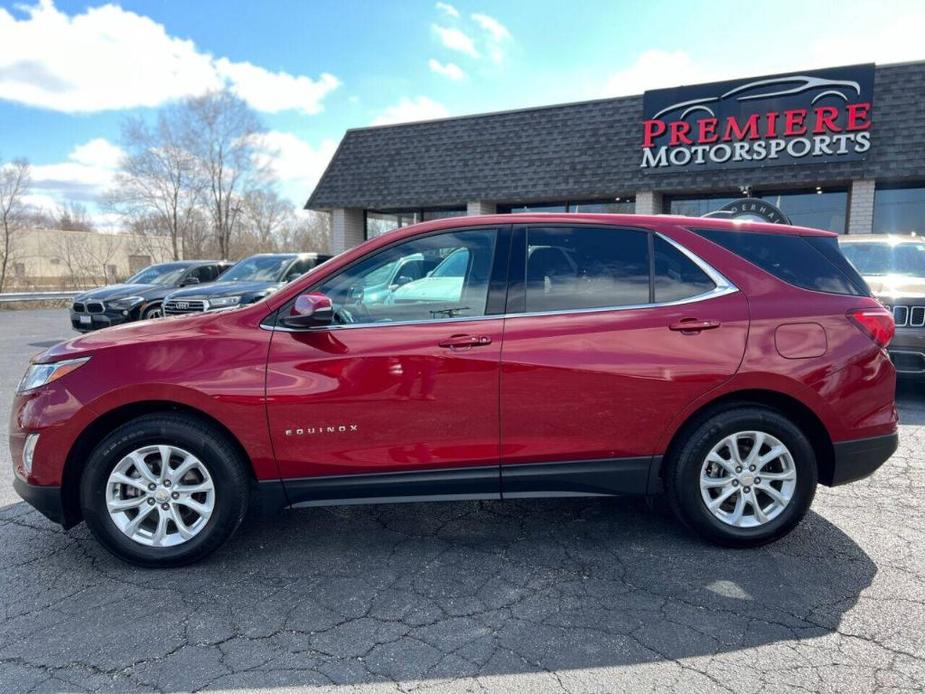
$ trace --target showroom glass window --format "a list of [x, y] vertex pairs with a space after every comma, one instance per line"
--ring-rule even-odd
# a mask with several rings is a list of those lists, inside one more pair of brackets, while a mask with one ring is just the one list
[[333, 278], [326, 281], [316, 290], [328, 295], [345, 324], [384, 324], [406, 321], [424, 321], [481, 316], [485, 314], [489, 284], [497, 233], [495, 229], [468, 229], [422, 236], [393, 245], [354, 264]]
[[[843, 233], [846, 229], [848, 194], [844, 189], [831, 191], [808, 189], [810, 190], [753, 192], [752, 197], [768, 201], [781, 209], [790, 219], [793, 224]], [[714, 196], [692, 197], [682, 196], [669, 198], [666, 206], [670, 214], [698, 217], [703, 216], [718, 209], [728, 203], [741, 199], [741, 194], [732, 196]]]
[[772, 203], [781, 209], [790, 219], [794, 225], [822, 229], [839, 233], [845, 233], [847, 216], [848, 194], [845, 190], [825, 191], [810, 190], [794, 192], [772, 192], [758, 193], [754, 196]]
[[683, 196], [671, 197], [666, 200], [665, 208], [667, 209], [669, 214], [696, 217], [701, 217], [720, 208], [724, 205], [741, 198], [741, 194], [734, 196], [709, 196], [695, 197]]
[[452, 217], [463, 216], [467, 213], [465, 208], [417, 208], [419, 209], [395, 210], [377, 210], [371, 209], [366, 211], [365, 233], [367, 239], [371, 239], [393, 230], [399, 228], [420, 222]]
[[566, 201], [514, 204], [503, 204], [496, 206], [499, 214], [522, 213], [597, 213], [620, 214], [631, 214], [635, 212], [635, 199], [631, 197], [619, 197], [607, 200], [592, 200]]
[[907, 234], [913, 232], [920, 234], [925, 234], [925, 186], [896, 187], [892, 186], [878, 186], [875, 192], [873, 229], [874, 233], [888, 233]]
[[643, 231], [600, 227], [530, 227], [527, 232], [526, 283], [526, 311], [535, 312], [646, 304], [650, 302], [650, 276], [648, 246], [648, 233]]

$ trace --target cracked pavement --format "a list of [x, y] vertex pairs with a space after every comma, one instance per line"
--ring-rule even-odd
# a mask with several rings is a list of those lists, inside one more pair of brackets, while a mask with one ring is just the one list
[[[900, 387], [901, 448], [872, 478], [838, 489], [819, 488], [811, 513], [787, 539], [758, 550], [726, 550], [703, 544], [675, 522], [663, 504], [623, 499], [390, 505], [289, 511], [270, 521], [248, 520], [226, 546], [195, 567], [161, 571], [135, 569], [113, 558], [94, 542], [83, 524], [66, 533], [19, 500], [12, 489], [9, 449], [0, 447], [0, 691], [294, 691], [308, 688], [385, 692], [551, 691], [580, 692], [816, 691], [821, 692], [922, 691], [925, 682], [925, 385]], [[30, 355], [71, 334], [62, 310], [0, 312], [0, 419], [8, 421], [10, 398]]]

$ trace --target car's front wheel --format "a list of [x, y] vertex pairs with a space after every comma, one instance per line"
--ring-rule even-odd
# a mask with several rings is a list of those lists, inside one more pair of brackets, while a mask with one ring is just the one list
[[667, 461], [665, 481], [670, 504], [678, 517], [705, 539], [727, 546], [748, 547], [757, 546], [779, 539], [791, 531], [805, 515], [813, 499], [817, 482], [817, 467], [813, 448], [803, 431], [793, 422], [778, 411], [760, 406], [738, 406], [712, 415], [691, 428]]
[[146, 308], [142, 314], [142, 320], [147, 320], [159, 318], [163, 317], [163, 310], [161, 304], [156, 304]]
[[237, 528], [246, 513], [249, 485], [246, 462], [237, 448], [216, 428], [192, 417], [175, 414], [156, 414], [135, 419], [117, 428], [98, 445], [91, 455], [81, 480], [80, 498], [84, 518], [96, 538], [113, 554], [131, 563], [152, 567], [178, 566], [199, 560], [219, 547]]

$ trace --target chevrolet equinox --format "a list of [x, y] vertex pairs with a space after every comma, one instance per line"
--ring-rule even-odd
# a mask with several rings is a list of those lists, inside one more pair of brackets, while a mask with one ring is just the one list
[[[797, 525], [811, 504], [817, 484], [839, 485], [871, 475], [897, 448], [895, 372], [885, 349], [895, 330], [892, 318], [841, 254], [834, 234], [800, 227], [667, 216], [528, 214], [443, 219], [392, 231], [351, 249], [254, 304], [231, 309], [105, 329], [54, 346], [33, 360], [17, 391], [9, 429], [17, 490], [29, 503], [66, 528], [84, 520], [101, 544], [123, 559], [145, 566], [175, 566], [202, 558], [230, 538], [250, 506], [262, 509], [399, 501], [665, 494], [679, 519], [705, 539], [733, 547], [755, 546], [780, 538]], [[413, 278], [396, 273], [410, 257], [431, 269]]]

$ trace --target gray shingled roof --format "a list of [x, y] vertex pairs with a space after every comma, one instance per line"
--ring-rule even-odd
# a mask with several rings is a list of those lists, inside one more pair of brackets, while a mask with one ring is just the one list
[[925, 178], [925, 62], [878, 67], [875, 74], [872, 146], [865, 161], [645, 176], [639, 168], [642, 112], [641, 95], [415, 123], [348, 130], [306, 206], [317, 210], [338, 207], [387, 208], [463, 205], [468, 201], [482, 200], [500, 202], [581, 199], [631, 194], [638, 190], [693, 191], [728, 190], [742, 184], [768, 187], [843, 182], [856, 178], [898, 179]]

